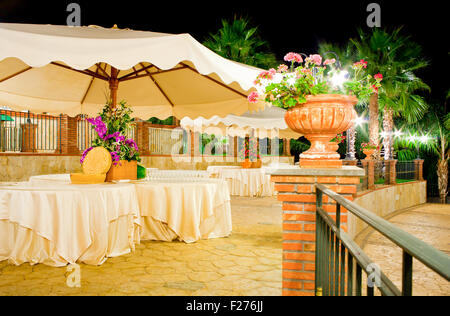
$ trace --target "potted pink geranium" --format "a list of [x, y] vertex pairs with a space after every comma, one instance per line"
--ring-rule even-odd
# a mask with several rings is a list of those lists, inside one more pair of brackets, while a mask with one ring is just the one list
[[[286, 109], [285, 120], [288, 126], [293, 130], [304, 135], [311, 143], [310, 149], [300, 155], [300, 166], [306, 166], [311, 167], [319, 165], [329, 167], [338, 167], [343, 166], [335, 145], [329, 142], [338, 135], [351, 127], [356, 116], [354, 105], [358, 102], [358, 98], [367, 98], [381, 86], [382, 76], [374, 77], [365, 73], [367, 63], [363, 60], [354, 64], [350, 72], [344, 71], [335, 66], [337, 60], [333, 59], [323, 60], [322, 56], [315, 54], [304, 59], [300, 54], [290, 53], [283, 58], [291, 65], [280, 65], [277, 70], [271, 69], [258, 75], [254, 83], [258, 91], [249, 95], [248, 100], [253, 103], [262, 100], [273, 105]], [[330, 163], [317, 163], [317, 160], [325, 160]]]

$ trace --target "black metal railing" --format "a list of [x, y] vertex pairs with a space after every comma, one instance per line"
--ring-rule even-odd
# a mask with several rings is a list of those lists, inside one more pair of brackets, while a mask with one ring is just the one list
[[5, 110], [0, 110], [0, 152], [31, 152], [51, 153], [58, 152], [60, 149], [58, 138], [58, 133], [60, 126], [60, 117], [43, 114], [35, 114], [28, 112], [21, 112]]
[[[315, 286], [317, 295], [356, 296], [362, 296], [362, 273], [365, 272], [367, 276], [367, 296], [374, 296], [376, 287], [383, 296], [412, 296], [412, 259], [415, 258], [450, 282], [450, 257], [447, 255], [367, 210], [359, 206], [320, 184], [316, 184], [316, 269]], [[344, 207], [351, 213], [393, 242], [403, 250], [402, 279], [402, 290], [398, 289], [390, 279], [379, 270], [377, 266], [349, 236], [341, 227], [341, 207]], [[322, 207], [322, 199], [324, 194], [336, 202], [336, 222]]]
[[396, 165], [396, 178], [400, 180], [416, 180], [416, 174], [417, 176], [416, 167], [417, 166], [414, 161], [398, 161]]

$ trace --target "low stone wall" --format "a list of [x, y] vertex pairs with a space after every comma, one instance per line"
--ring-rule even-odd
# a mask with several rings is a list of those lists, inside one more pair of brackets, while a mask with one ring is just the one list
[[[394, 212], [414, 206], [426, 203], [426, 181], [415, 181], [412, 182], [383, 187], [367, 192], [363, 192], [355, 195], [354, 202], [377, 215], [381, 217], [386, 217]], [[365, 229], [368, 225], [349, 212], [348, 215], [348, 231], [350, 236], [354, 238]]]
[[[47, 174], [74, 173], [81, 172], [80, 159], [79, 155], [73, 156], [51, 155], [0, 155], [0, 181], [27, 181], [31, 176]], [[209, 165], [240, 165], [233, 158], [228, 161], [223, 162], [224, 159], [217, 157], [195, 157], [195, 159], [188, 157], [152, 156], [142, 157], [142, 165], [148, 168], [152, 167], [154, 168], [170, 170], [176, 169], [199, 170], [206, 170]], [[271, 157], [269, 158], [263, 158], [263, 163], [266, 165], [272, 162], [289, 163], [293, 163], [294, 157]]]

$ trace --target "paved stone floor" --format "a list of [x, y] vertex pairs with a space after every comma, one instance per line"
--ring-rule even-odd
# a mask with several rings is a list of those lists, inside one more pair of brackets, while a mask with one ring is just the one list
[[67, 268], [53, 268], [41, 264], [33, 266], [26, 264], [15, 266], [0, 261], [0, 295], [184, 295], [249, 295], [281, 295], [281, 262], [282, 254], [281, 207], [275, 198], [232, 198], [233, 234], [227, 238], [204, 240], [191, 244], [176, 242], [142, 242], [132, 254], [110, 259], [100, 267], [81, 264], [81, 288], [71, 288], [66, 285]]
[[[445, 253], [450, 255], [450, 204], [424, 204], [424, 205], [393, 214], [387, 219], [392, 223]], [[371, 230], [362, 233], [357, 240], [363, 247], [363, 249], [372, 260], [379, 265], [381, 269], [394, 283], [401, 290], [402, 252], [400, 248], [379, 233]], [[413, 261], [413, 295], [423, 296], [450, 295], [450, 283], [415, 259]]]

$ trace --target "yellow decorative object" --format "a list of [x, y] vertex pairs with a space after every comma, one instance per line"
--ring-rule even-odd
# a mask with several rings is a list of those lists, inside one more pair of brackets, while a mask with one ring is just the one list
[[95, 147], [87, 153], [82, 165], [82, 169], [84, 174], [89, 174], [98, 175], [107, 173], [111, 167], [112, 163], [112, 159], [110, 154], [108, 150], [103, 147]]
[[106, 176], [111, 167], [112, 163], [112, 159], [110, 154], [108, 150], [103, 147], [95, 147], [89, 151], [83, 161], [82, 166], [83, 173], [70, 174], [71, 184], [94, 184], [101, 183], [105, 182]]
[[74, 184], [96, 184], [105, 182], [106, 176], [106, 174], [90, 174], [76, 173], [70, 175], [71, 183]]

